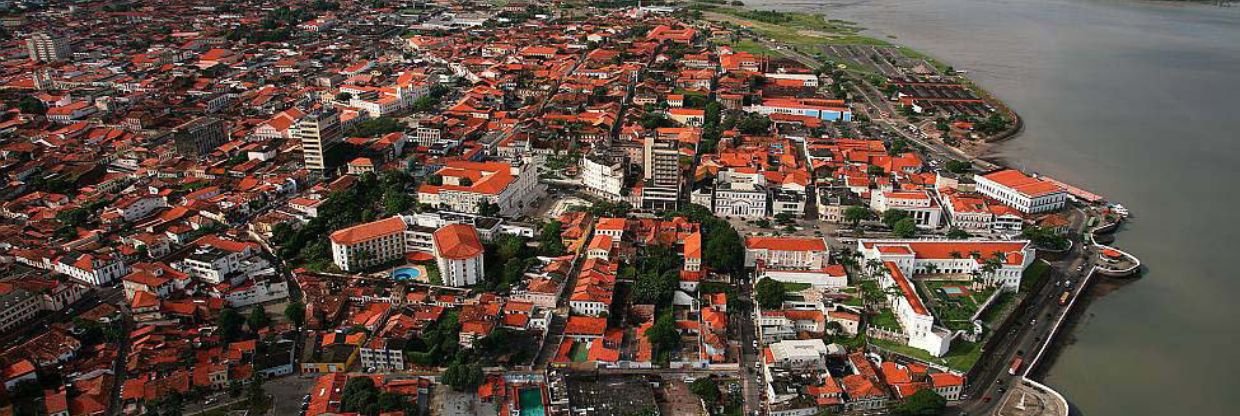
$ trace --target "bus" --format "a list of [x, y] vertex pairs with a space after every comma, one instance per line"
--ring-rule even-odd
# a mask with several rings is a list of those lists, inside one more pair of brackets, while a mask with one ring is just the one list
[[1023, 363], [1023, 358], [1018, 356], [1014, 358], [1009, 369], [1009, 375], [1016, 375], [1020, 368]]
[[1061, 295], [1059, 299], [1059, 305], [1062, 306], [1066, 306], [1068, 303], [1071, 297], [1071, 291], [1064, 291]]

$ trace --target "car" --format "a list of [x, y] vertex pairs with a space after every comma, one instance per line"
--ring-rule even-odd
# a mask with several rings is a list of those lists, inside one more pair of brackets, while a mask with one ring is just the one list
[[208, 398], [203, 402], [205, 406], [206, 405], [210, 405], [216, 402], [217, 399], [215, 398]]
[[998, 388], [998, 392], [1001, 393], [1003, 393], [1007, 390], [1003, 387], [999, 387], [1001, 388]]
[[991, 401], [991, 397], [990, 396], [986, 396], [982, 399], [984, 403], [988, 403]]
[[1032, 319], [1030, 322], [1030, 324], [1031, 326], [1036, 325], [1037, 320], [1036, 319]]
[[304, 395], [302, 399], [303, 402], [308, 402], [311, 400], [312, 396], [308, 394], [306, 395]]

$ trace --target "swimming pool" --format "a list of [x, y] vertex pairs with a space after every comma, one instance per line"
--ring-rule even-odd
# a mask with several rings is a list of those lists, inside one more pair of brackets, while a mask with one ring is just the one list
[[519, 391], [520, 416], [544, 416], [545, 414], [542, 398], [542, 394], [539, 388], [527, 388]]
[[421, 271], [419, 269], [410, 267], [400, 267], [402, 268], [397, 268], [392, 271], [391, 277], [396, 280], [413, 280], [417, 278], [421, 275]]

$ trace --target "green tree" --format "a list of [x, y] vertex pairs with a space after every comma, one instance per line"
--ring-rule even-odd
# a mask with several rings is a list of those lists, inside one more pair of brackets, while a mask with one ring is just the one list
[[270, 319], [263, 308], [259, 306], [255, 306], [247, 319], [247, 324], [252, 331], [256, 332], [263, 328], [267, 327], [270, 323]]
[[914, 219], [910, 217], [907, 217], [897, 221], [893, 227], [893, 233], [900, 238], [910, 238], [916, 235], [918, 230]]
[[930, 389], [921, 389], [909, 397], [902, 403], [896, 407], [896, 414], [904, 416], [936, 416], [944, 414], [946, 407], [946, 399], [937, 393]]
[[658, 317], [653, 325], [646, 330], [645, 335], [651, 343], [657, 354], [667, 354], [679, 347], [681, 341], [679, 333], [675, 325], [675, 319], [671, 313], [663, 313]]
[[897, 223], [902, 220], [911, 216], [907, 211], [896, 209], [890, 209], [882, 213], [881, 220], [886, 226], [894, 228]]
[[742, 271], [744, 264], [744, 246], [740, 235], [727, 222], [712, 217], [712, 221], [706, 223], [704, 227], [705, 246], [703, 256], [703, 262], [717, 272], [724, 273], [736, 273]]
[[780, 282], [769, 278], [762, 278], [755, 286], [754, 300], [764, 309], [772, 309], [779, 308], [783, 303], [786, 294], [784, 285]]
[[25, 96], [19, 100], [16, 106], [23, 114], [42, 115], [46, 113], [47, 109], [46, 105], [40, 100], [32, 96]]
[[552, 256], [558, 256], [564, 254], [566, 249], [560, 236], [562, 224], [557, 220], [552, 220], [544, 225], [540, 233], [540, 251], [543, 255]]
[[883, 176], [886, 174], [886, 170], [882, 167], [877, 165], [870, 165], [866, 171], [868, 175], [873, 176]]
[[346, 92], [341, 92], [337, 94], [336, 93], [335, 99], [336, 101], [341, 102], [349, 102], [353, 97], [352, 93]]
[[948, 171], [953, 173], [960, 174], [966, 173], [972, 169], [972, 165], [969, 161], [949, 160], [944, 164], [944, 168]]
[[717, 383], [713, 378], [704, 377], [696, 380], [689, 386], [691, 391], [698, 396], [708, 404], [712, 404], [718, 401], [721, 395], [721, 393]]
[[844, 220], [851, 224], [854, 229], [858, 228], [860, 223], [873, 217], [873, 212], [869, 209], [863, 206], [850, 206], [844, 209], [843, 216]]
[[296, 328], [300, 329], [303, 325], [305, 321], [305, 305], [300, 301], [294, 300], [287, 304], [284, 310], [284, 315]]
[[225, 307], [221, 312], [218, 321], [220, 336], [226, 341], [230, 342], [238, 339], [241, 335], [242, 326], [245, 322], [245, 318], [233, 308], [229, 307]]
[[[343, 412], [356, 412], [371, 415], [378, 413], [378, 401], [380, 394], [372, 379], [368, 377], [356, 377], [348, 379], [342, 392], [340, 405]], [[375, 405], [372, 413], [370, 407]]]
[[946, 236], [951, 239], [966, 239], [971, 237], [971, 234], [957, 227], [953, 227], [947, 232]]

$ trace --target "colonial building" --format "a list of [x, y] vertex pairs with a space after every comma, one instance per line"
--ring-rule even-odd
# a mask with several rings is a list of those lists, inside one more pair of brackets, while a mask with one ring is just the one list
[[985, 195], [996, 199], [1024, 213], [1037, 213], [1055, 211], [1064, 207], [1068, 194], [1064, 188], [1056, 183], [1026, 175], [1020, 171], [1009, 169], [982, 175], [974, 175], [977, 191]]
[[472, 225], [462, 224], [451, 224], [434, 231], [434, 253], [444, 285], [457, 287], [472, 286], [482, 279], [484, 272], [484, 249], [477, 232]]

